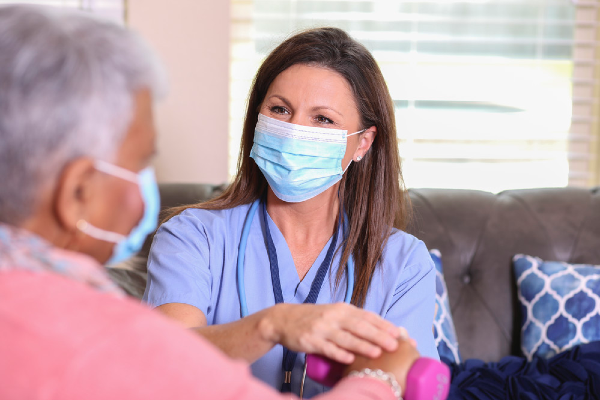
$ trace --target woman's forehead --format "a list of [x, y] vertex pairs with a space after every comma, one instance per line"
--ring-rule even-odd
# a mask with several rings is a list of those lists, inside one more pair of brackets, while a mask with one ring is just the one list
[[280, 73], [271, 84], [267, 93], [267, 99], [271, 96], [278, 96], [283, 97], [292, 103], [292, 106], [298, 107], [302, 106], [317, 107], [328, 107], [338, 109], [344, 114], [342, 110], [348, 111], [351, 109], [356, 110], [356, 106], [353, 93], [350, 86], [344, 77], [336, 71], [318, 66], [300, 64], [296, 64]]

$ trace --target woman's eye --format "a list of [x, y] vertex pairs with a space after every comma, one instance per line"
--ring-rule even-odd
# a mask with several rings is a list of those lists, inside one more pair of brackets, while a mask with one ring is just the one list
[[334, 121], [322, 115], [320, 115], [316, 117], [316, 121], [319, 123], [324, 124], [333, 124], [334, 122]]
[[285, 108], [281, 106], [272, 106], [270, 109], [270, 111], [276, 114], [284, 114], [288, 113], [288, 110]]

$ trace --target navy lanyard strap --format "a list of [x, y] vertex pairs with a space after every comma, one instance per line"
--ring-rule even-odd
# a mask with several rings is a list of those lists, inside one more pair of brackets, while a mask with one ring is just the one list
[[[266, 202], [262, 202], [263, 219], [265, 227], [266, 244], [270, 265], [272, 285], [276, 304], [284, 302], [281, 285], [277, 254], [276, 249], [271, 236], [267, 217]], [[337, 242], [339, 227], [336, 226], [333, 237], [325, 258], [321, 264], [312, 283], [309, 293], [303, 303], [308, 304], [315, 304], [329, 267], [331, 265]], [[282, 366], [284, 373], [284, 381], [281, 387], [281, 392], [291, 392], [291, 374], [297, 357], [297, 353], [283, 347], [283, 355]]]

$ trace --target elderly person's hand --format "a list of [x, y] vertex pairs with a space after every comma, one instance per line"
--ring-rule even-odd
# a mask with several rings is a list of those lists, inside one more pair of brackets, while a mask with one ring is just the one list
[[406, 380], [408, 372], [415, 361], [420, 357], [413, 341], [406, 337], [397, 341], [398, 345], [395, 351], [389, 352], [385, 352], [375, 359], [372, 359], [361, 356], [357, 356], [354, 362], [347, 367], [345, 371], [345, 375], [349, 374], [353, 371], [361, 371], [367, 368], [374, 370], [379, 369], [385, 372], [393, 374], [401, 388], [406, 388]]

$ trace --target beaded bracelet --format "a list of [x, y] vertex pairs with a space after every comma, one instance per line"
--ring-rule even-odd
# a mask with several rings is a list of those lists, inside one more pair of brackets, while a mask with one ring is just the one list
[[390, 385], [396, 400], [403, 400], [402, 396], [402, 391], [400, 386], [395, 378], [393, 374], [384, 372], [380, 369], [373, 370], [369, 368], [364, 368], [363, 370], [357, 371], [353, 371], [348, 374], [348, 377], [368, 377], [377, 379]]

